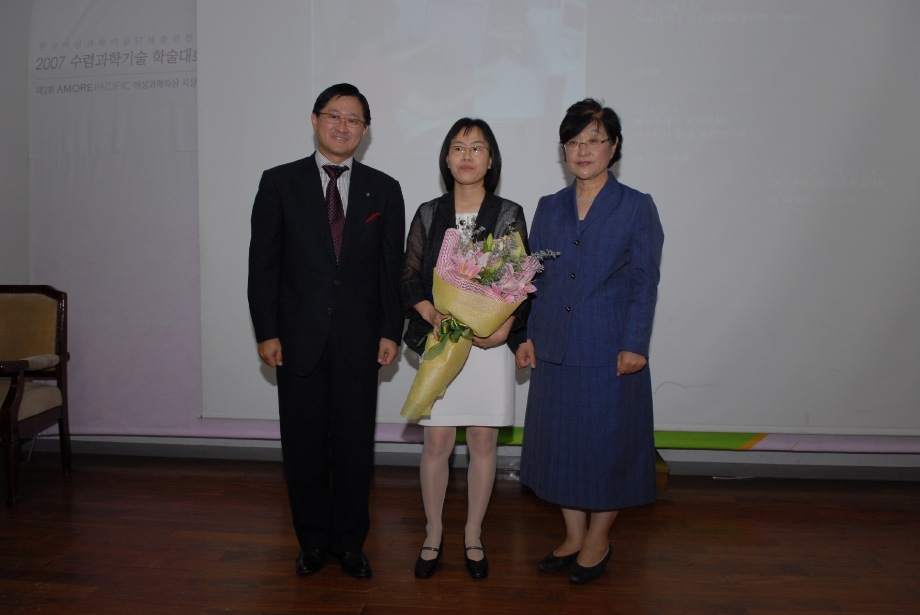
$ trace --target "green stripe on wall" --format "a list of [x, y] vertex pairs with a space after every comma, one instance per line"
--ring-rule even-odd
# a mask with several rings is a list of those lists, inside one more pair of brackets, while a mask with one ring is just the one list
[[[748, 450], [767, 434], [753, 433], [695, 432], [663, 431], [655, 431], [655, 448], [692, 449], [723, 450]], [[498, 445], [520, 445], [523, 440], [523, 427], [504, 427], [499, 429]], [[457, 443], [466, 443], [464, 428], [458, 428], [457, 435]]]
[[751, 433], [694, 432], [655, 431], [655, 443], [657, 448], [692, 449], [727, 450], [746, 450], [763, 438], [765, 434]]
[[[498, 445], [521, 445], [523, 440], [523, 426], [517, 427], [510, 427], [505, 427], [499, 428], [498, 441]], [[456, 442], [462, 444], [466, 444], [465, 432], [465, 428], [458, 428]]]

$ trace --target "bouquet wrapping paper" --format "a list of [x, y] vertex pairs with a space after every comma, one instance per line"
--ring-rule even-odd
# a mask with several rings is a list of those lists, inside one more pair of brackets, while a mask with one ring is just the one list
[[[510, 303], [498, 297], [490, 287], [483, 286], [457, 272], [453, 265], [453, 257], [460, 248], [460, 233], [450, 228], [445, 235], [433, 279], [433, 296], [435, 308], [440, 312], [449, 314], [469, 327], [477, 337], [487, 337], [496, 331], [513, 313], [526, 294], [522, 294]], [[401, 412], [402, 417], [414, 420], [429, 416], [436, 400], [443, 396], [448, 386], [464, 367], [472, 348], [472, 340], [467, 337], [461, 337], [457, 340], [448, 342], [441, 353], [430, 359], [423, 358]], [[425, 345], [425, 354], [440, 342], [434, 335], [430, 335]]]

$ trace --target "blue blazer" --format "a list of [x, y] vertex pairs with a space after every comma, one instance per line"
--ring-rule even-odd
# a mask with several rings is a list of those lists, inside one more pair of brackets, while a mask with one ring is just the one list
[[551, 363], [581, 366], [615, 365], [619, 351], [624, 350], [647, 356], [656, 304], [661, 255], [664, 236], [656, 207], [651, 197], [622, 184], [608, 171], [608, 181], [597, 196], [584, 221], [578, 220], [574, 183], [557, 193], [540, 198], [531, 228], [530, 245], [533, 251], [548, 249], [562, 253], [558, 257], [544, 261], [545, 270], [535, 283], [537, 289], [532, 298], [532, 309], [528, 322], [528, 338], [533, 340], [537, 358]]

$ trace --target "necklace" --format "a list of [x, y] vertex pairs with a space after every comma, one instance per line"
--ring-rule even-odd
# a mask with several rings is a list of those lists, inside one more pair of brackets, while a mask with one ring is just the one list
[[576, 198], [577, 203], [580, 204], [589, 204], [593, 202], [594, 198], [586, 199], [584, 199]]

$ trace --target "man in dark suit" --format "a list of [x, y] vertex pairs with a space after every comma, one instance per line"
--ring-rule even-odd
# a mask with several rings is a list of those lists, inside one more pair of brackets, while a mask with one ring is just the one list
[[313, 156], [264, 171], [252, 210], [248, 297], [260, 357], [267, 366], [277, 368], [281, 441], [284, 465], [294, 525], [301, 550], [295, 563], [298, 574], [311, 574], [323, 568], [327, 552], [338, 558], [345, 573], [358, 578], [369, 578], [373, 572], [362, 548], [369, 528], [368, 501], [373, 452], [379, 367], [394, 362], [404, 323], [397, 287], [403, 253], [405, 211], [401, 188], [396, 180], [352, 158], [371, 122], [368, 101], [353, 84], [336, 84], [319, 94], [310, 117], [318, 146]]

